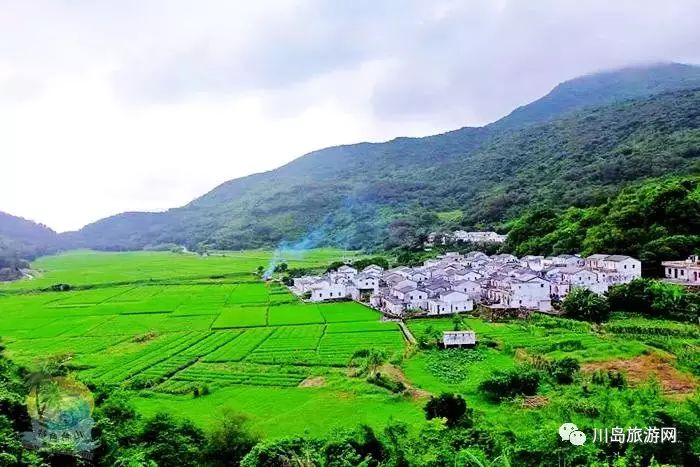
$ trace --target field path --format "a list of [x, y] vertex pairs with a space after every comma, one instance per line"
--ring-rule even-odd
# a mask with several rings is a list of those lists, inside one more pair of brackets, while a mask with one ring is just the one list
[[417, 344], [417, 341], [403, 321], [401, 320], [402, 321], [398, 321], [398, 323], [404, 335], [409, 342], [413, 344]]

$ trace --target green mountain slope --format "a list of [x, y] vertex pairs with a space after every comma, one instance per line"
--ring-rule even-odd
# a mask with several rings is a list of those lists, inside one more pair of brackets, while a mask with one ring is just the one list
[[568, 81], [557, 86], [548, 94], [535, 102], [517, 109], [493, 125], [502, 128], [515, 128], [535, 123], [540, 123], [569, 112], [587, 107], [604, 105], [625, 99], [633, 99], [676, 90], [700, 87], [700, 79], [697, 66], [675, 63], [631, 67], [620, 70], [597, 73], [588, 75]]
[[26, 266], [24, 260], [31, 259], [54, 251], [58, 248], [60, 241], [58, 236], [54, 231], [43, 225], [2, 212], [0, 212], [0, 281], [14, 279], [19, 276], [18, 268]]
[[523, 209], [539, 204], [560, 208], [598, 204], [633, 181], [673, 174], [681, 175], [700, 172], [700, 68], [680, 65], [662, 65], [587, 76], [558, 86], [551, 94], [486, 127], [462, 129], [426, 138], [400, 138], [384, 143], [366, 143], [328, 148], [310, 153], [278, 169], [226, 182], [188, 205], [162, 213], [126, 213], [100, 221], [66, 237], [73, 245], [110, 249], [129, 249], [169, 242], [194, 246], [201, 243], [218, 248], [249, 248], [305, 239], [314, 244], [332, 244], [354, 248], [380, 246], [386, 239], [417, 226], [428, 228], [439, 223], [437, 212], [460, 210], [465, 215], [460, 224], [467, 226], [493, 225], [520, 215]]
[[579, 251], [586, 255], [598, 252], [612, 252], [631, 255], [641, 259], [649, 274], [660, 274], [658, 267], [663, 259], [681, 258], [700, 253], [700, 175], [682, 177], [671, 177], [639, 183], [626, 188], [617, 195], [601, 205], [585, 208], [570, 208], [560, 213], [547, 208], [536, 208], [529, 210], [511, 223], [506, 248], [519, 255], [534, 254], [550, 255]]

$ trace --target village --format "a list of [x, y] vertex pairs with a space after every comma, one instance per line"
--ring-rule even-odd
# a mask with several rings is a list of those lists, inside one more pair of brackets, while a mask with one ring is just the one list
[[552, 312], [554, 302], [561, 300], [574, 288], [585, 288], [600, 294], [605, 293], [611, 285], [629, 282], [641, 276], [641, 261], [625, 255], [595, 254], [584, 258], [576, 255], [561, 255], [553, 257], [533, 256], [518, 257], [508, 254], [489, 255], [476, 251], [465, 254], [450, 252], [425, 261], [422, 266], [414, 267], [401, 266], [386, 270], [376, 265], [370, 265], [360, 271], [348, 265], [344, 265], [321, 276], [306, 276], [294, 279], [292, 292], [313, 302], [350, 299], [365, 303], [391, 318], [401, 318], [409, 314], [432, 316], [469, 312], [479, 305], [495, 309], [514, 309], [531, 311]]

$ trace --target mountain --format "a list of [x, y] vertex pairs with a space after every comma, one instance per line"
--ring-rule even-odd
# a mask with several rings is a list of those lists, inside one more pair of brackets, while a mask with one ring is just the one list
[[700, 88], [700, 77], [697, 66], [675, 63], [660, 64], [630, 67], [619, 70], [601, 72], [580, 77], [558, 85], [544, 97], [530, 104], [516, 109], [511, 114], [491, 125], [501, 128], [516, 128], [531, 124], [544, 122], [569, 112], [587, 107], [604, 105], [626, 99], [633, 99], [676, 90], [685, 89]]
[[19, 277], [19, 268], [26, 266], [25, 260], [29, 260], [41, 255], [53, 252], [59, 247], [60, 240], [56, 232], [45, 226], [31, 221], [2, 212], [0, 212], [0, 280], [11, 280]]
[[308, 240], [306, 244], [328, 244], [356, 248], [405, 242], [419, 230], [439, 226], [446, 211], [462, 213], [458, 224], [469, 227], [494, 227], [521, 214], [524, 209], [540, 204], [559, 209], [600, 204], [629, 184], [645, 178], [700, 173], [700, 67], [675, 64], [665, 64], [593, 74], [562, 83], [546, 96], [485, 127], [461, 129], [425, 138], [399, 138], [383, 143], [363, 143], [329, 148], [309, 153], [280, 168], [226, 182], [188, 205], [161, 213], [126, 213], [101, 220], [63, 238], [72, 245], [106, 249], [136, 249], [151, 245], [174, 243], [232, 249], [271, 246], [283, 241]]

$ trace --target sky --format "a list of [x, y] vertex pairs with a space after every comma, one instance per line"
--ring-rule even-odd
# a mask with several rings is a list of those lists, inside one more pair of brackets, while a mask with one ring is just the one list
[[591, 72], [649, 62], [670, 61], [700, 63], [700, 0], [461, 0], [254, 0], [0, 0], [0, 210], [41, 222], [58, 231], [73, 230], [104, 217], [126, 211], [154, 211], [181, 206], [230, 179], [278, 167], [310, 151], [333, 145], [433, 134], [461, 127], [486, 124], [541, 96], [562, 81]]

